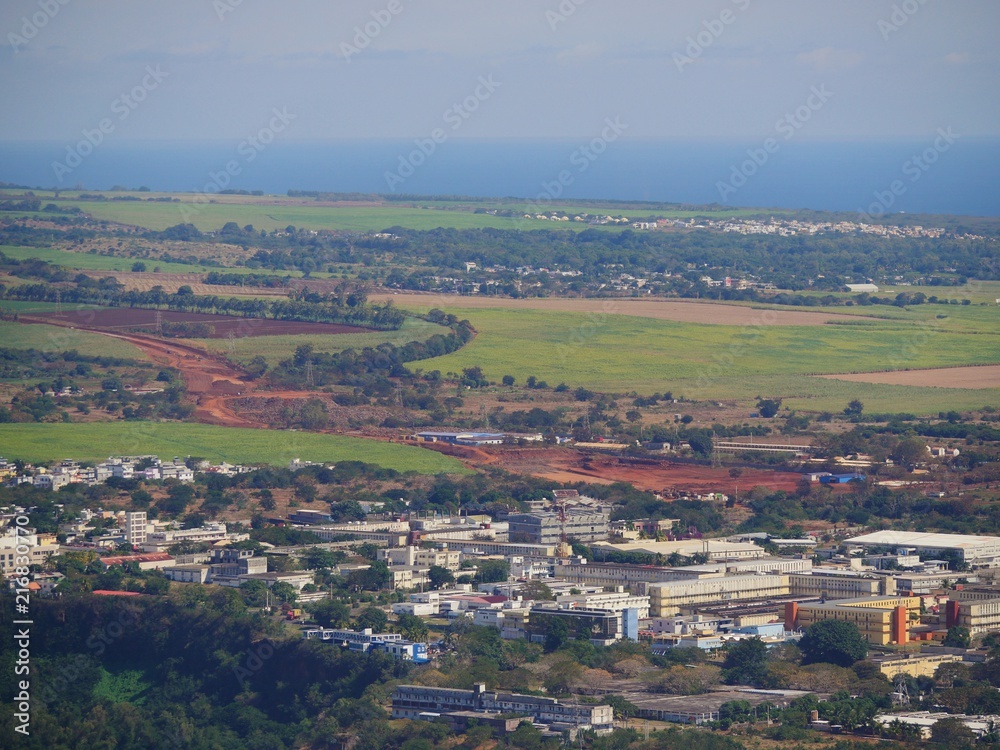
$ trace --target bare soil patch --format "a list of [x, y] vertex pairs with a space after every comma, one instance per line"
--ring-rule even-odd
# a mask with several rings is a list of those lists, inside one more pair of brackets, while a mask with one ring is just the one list
[[983, 389], [1000, 388], [1000, 365], [977, 366], [873, 373], [861, 373], [822, 375], [816, 377], [856, 382], [912, 386], [965, 389]]
[[505, 298], [405, 293], [395, 294], [378, 293], [370, 295], [369, 299], [374, 302], [392, 301], [401, 306], [421, 308], [510, 309], [541, 310], [609, 315], [623, 315], [681, 322], [727, 325], [776, 325], [803, 326], [822, 325], [830, 321], [858, 321], [857, 316], [815, 311], [758, 309], [750, 307], [688, 300], [640, 299], [606, 298], [602, 299], [568, 298], [511, 299]]
[[729, 476], [729, 467], [714, 467], [668, 461], [635, 462], [625, 458], [586, 453], [566, 448], [489, 450], [498, 465], [513, 473], [528, 474], [564, 483], [585, 482], [604, 484], [627, 482], [639, 489], [655, 492], [674, 490], [695, 493], [722, 492], [734, 494], [738, 486], [741, 495], [756, 486], [763, 486], [773, 490], [794, 491], [802, 477], [799, 473], [745, 468], [738, 479]]
[[272, 336], [304, 334], [334, 334], [367, 332], [372, 329], [335, 324], [239, 317], [187, 312], [133, 308], [108, 308], [59, 313], [38, 313], [29, 317], [46, 323], [57, 322], [70, 325], [78, 324], [91, 328], [111, 331], [145, 329], [152, 333], [156, 331], [158, 321], [164, 323], [206, 324], [213, 329], [205, 338], [226, 339], [230, 334], [242, 338], [248, 336]]

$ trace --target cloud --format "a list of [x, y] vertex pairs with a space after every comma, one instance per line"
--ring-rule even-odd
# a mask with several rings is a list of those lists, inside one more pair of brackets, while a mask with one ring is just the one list
[[970, 56], [968, 53], [952, 52], [944, 57], [944, 62], [950, 65], [959, 65], [968, 64], [970, 61]]
[[831, 47], [826, 47], [799, 54], [796, 59], [800, 64], [809, 65], [818, 70], [833, 70], [854, 68], [864, 60], [865, 56], [863, 52], [851, 49], [838, 49]]

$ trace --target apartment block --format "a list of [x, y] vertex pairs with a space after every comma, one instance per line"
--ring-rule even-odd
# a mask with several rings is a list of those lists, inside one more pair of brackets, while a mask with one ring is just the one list
[[539, 512], [510, 514], [507, 519], [508, 525], [508, 536], [511, 541], [535, 544], [558, 544], [564, 537], [583, 542], [602, 541], [608, 539], [610, 528], [610, 509], [599, 507], [592, 508], [573, 507], [561, 514], [557, 512]]

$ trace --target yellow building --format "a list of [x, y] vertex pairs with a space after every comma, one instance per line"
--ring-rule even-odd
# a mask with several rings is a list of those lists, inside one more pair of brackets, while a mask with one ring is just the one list
[[825, 620], [839, 620], [855, 624], [867, 642], [877, 645], [902, 644], [908, 643], [910, 622], [919, 621], [920, 597], [876, 597], [840, 600], [832, 602], [811, 604], [786, 603], [786, 629], [793, 630], [805, 629], [811, 624]]
[[894, 655], [873, 659], [874, 663], [878, 666], [881, 673], [891, 680], [899, 674], [906, 674], [913, 677], [932, 677], [942, 663], [962, 662], [962, 656], [955, 654], [908, 654], [906, 655]]

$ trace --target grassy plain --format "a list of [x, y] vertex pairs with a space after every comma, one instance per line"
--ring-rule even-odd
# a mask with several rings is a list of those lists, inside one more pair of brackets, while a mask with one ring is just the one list
[[266, 336], [241, 338], [230, 341], [226, 339], [193, 339], [186, 342], [220, 353], [237, 363], [246, 363], [257, 356], [263, 356], [271, 366], [291, 357], [299, 345], [312, 345], [316, 351], [334, 353], [350, 348], [358, 350], [368, 347], [375, 347], [383, 343], [402, 345], [412, 341], [423, 341], [436, 334], [449, 334], [451, 329], [422, 320], [408, 317], [401, 328], [395, 331], [377, 331], [362, 333], [350, 333], [334, 335], [317, 335], [309, 334], [286, 336]]
[[1000, 329], [996, 307], [946, 307], [947, 318], [937, 319], [939, 307], [926, 305], [887, 320], [859, 320], [857, 325], [741, 327], [674, 322], [621, 316], [526, 310], [448, 309], [470, 320], [479, 333], [475, 341], [456, 353], [420, 363], [423, 368], [455, 373], [478, 364], [492, 381], [511, 373], [521, 382], [531, 374], [553, 386], [561, 382], [602, 391], [648, 393], [662, 390], [693, 399], [752, 401], [757, 396], [782, 397], [790, 408], [818, 411], [839, 411], [853, 398], [862, 398], [869, 411], [904, 411], [936, 414], [939, 410], [976, 408], [1000, 402], [999, 391], [931, 388], [852, 383], [803, 376], [807, 375], [1000, 363]]
[[[36, 349], [42, 351], [61, 351], [74, 350], [93, 356], [106, 356], [144, 360], [148, 359], [141, 350], [124, 341], [99, 334], [46, 325], [0, 321], [0, 346], [15, 349]], [[40, 303], [28, 303], [34, 307]], [[10, 303], [4, 303], [0, 306], [5, 306]]]
[[0, 454], [10, 460], [19, 458], [27, 461], [44, 462], [70, 457], [86, 461], [97, 461], [112, 455], [154, 454], [165, 458], [193, 456], [232, 463], [284, 465], [294, 458], [319, 462], [360, 461], [404, 472], [412, 471], [423, 474], [468, 473], [456, 459], [418, 447], [343, 436], [303, 432], [227, 428], [196, 424], [141, 422], [114, 422], [85, 424], [0, 424]]

